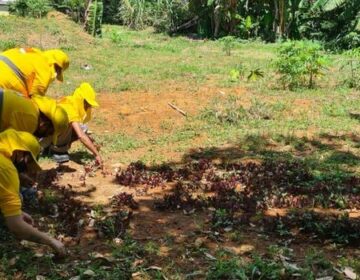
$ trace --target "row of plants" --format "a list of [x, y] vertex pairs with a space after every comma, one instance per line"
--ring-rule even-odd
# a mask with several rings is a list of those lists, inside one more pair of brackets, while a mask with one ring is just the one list
[[[278, 50], [278, 58], [273, 62], [276, 72], [280, 75], [279, 79], [284, 88], [294, 89], [303, 87], [314, 88], [316, 85], [316, 80], [324, 76], [327, 69], [331, 62], [330, 58], [320, 43], [312, 41], [288, 41], [281, 44]], [[359, 88], [360, 68], [360, 48], [354, 48], [344, 52], [341, 64], [340, 70], [350, 75], [341, 75], [343, 78], [342, 83], [350, 88]], [[245, 76], [249, 82], [262, 78], [264, 74], [262, 70], [258, 68], [252, 69], [247, 69], [240, 63], [237, 68], [231, 69], [230, 76], [231, 81], [237, 81]], [[220, 40], [223, 46], [224, 51], [226, 55], [230, 56], [234, 48], [239, 45], [236, 37], [228, 36]]]
[[260, 38], [266, 41], [274, 42], [278, 39], [307, 39], [323, 41], [327, 47], [338, 49], [349, 49], [360, 46], [360, 22], [359, 18], [360, 2], [351, 0], [268, 0], [264, 1], [232, 0], [115, 0], [94, 0], [90, 1], [76, 0], [16, 0], [12, 5], [11, 11], [22, 16], [42, 17], [46, 15], [51, 6], [70, 15], [75, 20], [82, 23], [91, 34], [99, 36], [102, 22], [125, 25], [135, 29], [141, 29], [151, 25], [159, 32], [195, 34], [199, 37], [216, 38], [230, 35], [244, 39]]

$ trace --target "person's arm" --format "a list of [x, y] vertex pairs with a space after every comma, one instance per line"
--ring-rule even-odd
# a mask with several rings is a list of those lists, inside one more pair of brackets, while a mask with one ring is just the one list
[[102, 159], [97, 149], [94, 144], [84, 131], [81, 128], [79, 123], [77, 122], [72, 122], [71, 124], [73, 129], [81, 142], [90, 150], [95, 157], [96, 160], [99, 165], [102, 166], [103, 162], [102, 163]]
[[47, 245], [54, 249], [59, 256], [65, 256], [66, 252], [65, 247], [61, 242], [53, 238], [47, 234], [38, 230], [32, 226], [33, 222], [31, 216], [24, 212], [21, 213], [23, 214], [15, 216], [5, 217], [5, 221], [7, 226], [12, 233], [19, 239], [21, 239], [42, 244]]

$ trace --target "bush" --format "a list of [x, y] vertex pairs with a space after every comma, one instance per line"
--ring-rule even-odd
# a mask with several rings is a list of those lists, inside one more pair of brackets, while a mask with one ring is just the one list
[[10, 13], [25, 17], [27, 16], [31, 17], [40, 18], [46, 16], [47, 14], [51, 9], [50, 3], [49, 0], [17, 0], [11, 4], [9, 8]]
[[293, 42], [286, 42], [280, 47], [279, 54], [279, 58], [276, 63], [277, 71], [281, 76], [280, 80], [285, 88], [287, 87], [291, 89], [298, 87], [308, 86], [310, 88], [314, 88], [315, 79], [323, 74], [322, 70], [324, 70], [327, 64], [327, 57], [322, 54], [322, 48], [319, 44], [307, 41], [297, 41]]
[[223, 49], [227, 56], [230, 56], [231, 54], [232, 49], [235, 47], [236, 42], [236, 38], [233, 36], [226, 36], [218, 40], [222, 43], [223, 47]]

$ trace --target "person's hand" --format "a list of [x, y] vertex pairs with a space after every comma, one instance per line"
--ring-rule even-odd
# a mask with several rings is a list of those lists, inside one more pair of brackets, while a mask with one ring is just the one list
[[22, 212], [22, 219], [27, 223], [31, 225], [35, 224], [34, 223], [34, 222], [31, 216], [25, 212]]
[[103, 167], [103, 163], [102, 159], [100, 155], [97, 155], [95, 158], [97, 164], [102, 168]]
[[51, 242], [51, 246], [59, 257], [65, 257], [66, 255], [67, 254], [66, 249], [63, 243], [55, 239], [52, 239]]

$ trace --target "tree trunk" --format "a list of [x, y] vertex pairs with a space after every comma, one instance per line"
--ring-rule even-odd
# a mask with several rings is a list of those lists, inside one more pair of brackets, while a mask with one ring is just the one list
[[214, 38], [217, 38], [219, 34], [221, 21], [221, 5], [217, 5], [214, 10]]

